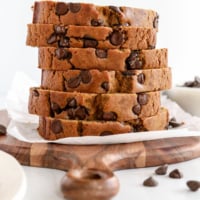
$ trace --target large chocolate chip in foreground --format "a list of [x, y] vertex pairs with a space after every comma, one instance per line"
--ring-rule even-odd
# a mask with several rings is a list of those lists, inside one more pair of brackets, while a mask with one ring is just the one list
[[56, 4], [55, 11], [56, 15], [64, 15], [68, 13], [69, 9], [67, 4], [63, 2], [59, 2], [57, 3]]
[[174, 170], [169, 173], [169, 176], [170, 178], [179, 179], [183, 177], [183, 174], [177, 169]]
[[81, 79], [84, 84], [86, 84], [90, 82], [92, 78], [91, 73], [87, 70], [82, 70], [80, 74]]
[[104, 21], [101, 19], [92, 19], [91, 21], [91, 25], [94, 26], [99, 26], [103, 25]]
[[105, 114], [104, 112], [102, 116], [103, 120], [108, 121], [116, 121], [117, 119], [117, 114], [114, 112], [105, 112]]
[[132, 109], [133, 113], [137, 115], [139, 115], [141, 112], [141, 105], [139, 104], [137, 105], [135, 105]]
[[114, 134], [110, 131], [105, 131], [101, 133], [100, 136], [105, 136], [112, 135]]
[[155, 170], [155, 173], [158, 175], [165, 175], [167, 173], [168, 165], [166, 164], [164, 165], [163, 165], [159, 167]]
[[76, 88], [80, 85], [81, 81], [81, 77], [79, 76], [75, 77], [72, 77], [72, 78], [68, 80], [67, 84], [69, 88]]
[[101, 49], [96, 49], [95, 53], [97, 57], [102, 58], [107, 58], [107, 50]]
[[198, 190], [199, 188], [200, 190], [200, 182], [195, 180], [189, 180], [191, 181], [187, 181], [187, 183], [186, 183], [189, 189], [194, 192]]
[[154, 187], [158, 185], [158, 182], [152, 177], [147, 178], [145, 181], [144, 179], [143, 185], [149, 187]]
[[63, 132], [63, 129], [61, 121], [56, 119], [57, 120], [53, 120], [51, 124], [51, 129], [55, 134], [59, 134], [59, 133]]
[[91, 48], [89, 47], [94, 48], [98, 46], [98, 41], [97, 41], [93, 39], [89, 39], [85, 38], [83, 42], [84, 49], [85, 48]]
[[148, 95], [146, 94], [138, 94], [137, 100], [140, 105], [146, 105], [148, 102]]
[[116, 30], [112, 32], [110, 36], [110, 40], [111, 44], [117, 46], [122, 44], [124, 40], [123, 32], [122, 34], [120, 31]]
[[69, 3], [69, 9], [72, 13], [76, 13], [80, 11], [81, 7], [81, 4], [79, 3]]
[[6, 135], [7, 131], [6, 127], [4, 125], [0, 124], [0, 135]]
[[59, 60], [64, 59], [70, 59], [72, 56], [71, 52], [70, 52], [63, 48], [59, 48], [55, 50], [55, 54], [56, 56]]

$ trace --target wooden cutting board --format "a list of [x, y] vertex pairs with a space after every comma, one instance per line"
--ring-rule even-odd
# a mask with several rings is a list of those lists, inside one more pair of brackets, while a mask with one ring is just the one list
[[[98, 199], [108, 199], [112, 196], [116, 194], [119, 188], [119, 186], [116, 177], [111, 173], [116, 170], [135, 168], [148, 167], [181, 162], [200, 157], [200, 137], [191, 137], [171, 138], [125, 144], [99, 145], [92, 145], [86, 146], [54, 144], [52, 143], [48, 144], [36, 143], [28, 143], [17, 140], [9, 136], [0, 136], [0, 149], [14, 156], [22, 165], [33, 166], [65, 170], [71, 170], [66, 177], [63, 178], [62, 185], [63, 191], [66, 197], [70, 197], [68, 193], [70, 187], [76, 188], [76, 192], [74, 192], [77, 196], [77, 190], [82, 182], [74, 183], [71, 179], [78, 181], [76, 176], [80, 179], [88, 180], [90, 183], [102, 179], [110, 181], [108, 185], [113, 186], [113, 188], [104, 187], [104, 190], [109, 189], [108, 191], [113, 191], [108, 198], [103, 198], [102, 196]], [[79, 184], [77, 188], [72, 184]], [[93, 188], [95, 194], [97, 189]], [[77, 199], [73, 197], [70, 196], [71, 199]], [[77, 176], [77, 170], [80, 172]], [[78, 194], [84, 196], [81, 192]], [[93, 191], [90, 187], [89, 191]], [[85, 188], [85, 191], [89, 188]], [[88, 197], [89, 193], [88, 194], [86, 200]], [[70, 195], [72, 195], [72, 191]]]

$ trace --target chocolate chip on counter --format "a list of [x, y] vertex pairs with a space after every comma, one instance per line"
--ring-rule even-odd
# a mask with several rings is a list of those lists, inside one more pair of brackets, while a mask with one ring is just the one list
[[77, 102], [75, 98], [71, 98], [73, 99], [69, 99], [67, 102], [67, 108], [76, 108], [77, 106]]
[[91, 25], [94, 26], [99, 26], [103, 25], [104, 21], [101, 19], [92, 19], [91, 21]]
[[140, 84], [144, 84], [145, 80], [145, 75], [142, 73], [137, 76], [137, 80]]
[[98, 41], [97, 41], [93, 39], [85, 38], [83, 41], [83, 47], [86, 48], [91, 48], [89, 47], [93, 48], [96, 48], [98, 45]]
[[103, 120], [108, 121], [116, 121], [117, 119], [117, 114], [114, 112], [105, 112], [105, 114], [104, 112], [102, 116]]
[[140, 60], [139, 51], [132, 51], [130, 55], [127, 59], [126, 61], [127, 67], [129, 70], [134, 69], [141, 69], [143, 67], [144, 63], [144, 62], [141, 58]]
[[107, 58], [107, 50], [101, 49], [96, 49], [95, 53], [97, 57], [102, 58]]
[[109, 83], [107, 82], [103, 82], [101, 85], [101, 86], [106, 92], [109, 91]]
[[59, 60], [64, 59], [70, 59], [72, 57], [72, 53], [63, 48], [59, 48], [55, 50], [55, 54], [56, 56]]
[[196, 76], [195, 75], [194, 81], [191, 81], [185, 82], [183, 86], [188, 87], [200, 88], [200, 77]]
[[158, 182], [152, 177], [147, 178], [145, 181], [144, 179], [143, 185], [149, 187], [154, 187], [158, 185]]
[[67, 84], [69, 88], [76, 88], [80, 85], [81, 81], [81, 77], [79, 76], [75, 77], [73, 77], [68, 80]]
[[60, 107], [57, 103], [53, 102], [52, 101], [51, 106], [52, 111], [56, 113], [57, 114], [61, 113], [62, 111]]
[[115, 12], [121, 14], [121, 11], [119, 7], [113, 6], [109, 6], [109, 10], [110, 9]]
[[51, 35], [50, 36], [47, 40], [48, 45], [49, 44], [53, 44], [53, 43], [57, 42], [57, 35], [54, 33]]
[[55, 34], [58, 35], [65, 35], [67, 30], [66, 30], [64, 26], [59, 25], [55, 25], [54, 28]]
[[148, 95], [144, 93], [142, 94], [138, 94], [137, 100], [140, 105], [146, 105], [148, 102]]
[[169, 173], [169, 176], [170, 178], [179, 179], [183, 177], [182, 173], [177, 169], [174, 170]]
[[70, 42], [68, 37], [61, 37], [58, 43], [58, 46], [61, 47], [70, 47]]
[[184, 122], [177, 122], [176, 118], [172, 117], [174, 118], [171, 118], [168, 124], [168, 128], [167, 126], [168, 129], [180, 127], [180, 126], [184, 125]]
[[64, 15], [68, 13], [69, 9], [67, 4], [63, 2], [57, 2], [56, 4], [55, 11], [56, 15]]
[[124, 36], [123, 33], [119, 32], [121, 31], [115, 30], [111, 33], [110, 38], [110, 40], [111, 44], [117, 46], [122, 44], [124, 40]]
[[105, 131], [101, 133], [100, 136], [105, 136], [112, 135], [114, 134], [110, 131]]
[[163, 165], [159, 167], [155, 170], [155, 173], [158, 175], [165, 175], [167, 173], [168, 165], [166, 164], [164, 165]]
[[159, 20], [159, 15], [157, 15], [154, 19], [153, 24], [153, 28], [157, 28], [156, 29], [158, 28]]
[[82, 106], [80, 106], [80, 107], [76, 109], [75, 114], [75, 118], [78, 118], [79, 120], [83, 120], [87, 117], [88, 113], [88, 112], [86, 108]]
[[0, 124], [0, 135], [6, 135], [7, 131], [6, 127], [4, 125]]
[[199, 181], [191, 180], [190, 181], [186, 181], [188, 182], [186, 183], [188, 187], [190, 190], [195, 192], [196, 191], [200, 188], [200, 182]]
[[90, 82], [92, 78], [92, 77], [91, 73], [87, 70], [82, 70], [80, 74], [81, 79], [84, 84], [86, 84]]
[[69, 3], [69, 9], [72, 13], [76, 13], [80, 11], [81, 7], [81, 4], [79, 3]]
[[139, 115], [141, 112], [141, 105], [139, 104], [137, 105], [136, 105], [132, 108], [132, 112], [137, 115]]
[[38, 97], [39, 97], [40, 94], [39, 93], [37, 89], [33, 89], [32, 92], [33, 96]]
[[57, 120], [53, 120], [51, 124], [51, 129], [55, 134], [59, 134], [59, 133], [63, 132], [63, 129], [61, 121], [56, 119]]

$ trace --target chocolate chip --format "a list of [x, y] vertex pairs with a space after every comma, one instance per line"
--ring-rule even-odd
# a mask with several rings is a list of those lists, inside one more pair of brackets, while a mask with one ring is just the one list
[[64, 15], [68, 13], [69, 9], [67, 4], [63, 2], [59, 2], [57, 3], [56, 4], [55, 11], [56, 15]]
[[72, 13], [76, 13], [80, 11], [81, 7], [81, 4], [79, 3], [69, 3], [69, 9]]
[[94, 26], [99, 26], [103, 25], [104, 21], [101, 19], [92, 19], [91, 21], [91, 25]]
[[69, 119], [75, 119], [75, 110], [72, 108], [71, 108], [67, 110], [67, 114]]
[[110, 131], [105, 131], [101, 133], [100, 136], [105, 136], [112, 135], [114, 134]]
[[39, 93], [37, 89], [33, 89], [32, 92], [33, 96], [38, 97], [39, 97], [40, 94]]
[[141, 105], [139, 104], [137, 105], [136, 105], [132, 108], [132, 112], [137, 115], [139, 115], [141, 112]]
[[197, 191], [200, 187], [200, 182], [199, 181], [191, 180], [190, 181], [186, 181], [188, 182], [186, 183], [190, 190], [193, 191]]
[[104, 114], [103, 112], [102, 118], [103, 120], [108, 121], [116, 121], [117, 119], [117, 114], [114, 112], [105, 112]]
[[140, 84], [144, 84], [145, 80], [145, 75], [142, 73], [137, 76], [137, 80]]
[[77, 102], [75, 98], [71, 98], [73, 99], [69, 99], [67, 103], [67, 108], [76, 108], [77, 106]]
[[98, 41], [97, 41], [93, 39], [89, 39], [85, 38], [83, 42], [84, 49], [85, 48], [91, 48], [89, 47], [93, 48], [96, 48], [98, 45]]
[[121, 31], [116, 30], [112, 32], [110, 36], [110, 40], [111, 44], [117, 46], [122, 44], [124, 40], [124, 36], [123, 33], [119, 32]]
[[158, 28], [159, 20], [159, 15], [157, 15], [154, 19], [153, 24], [153, 28], [157, 28], [156, 29]]
[[64, 59], [70, 59], [72, 56], [71, 52], [67, 51], [68, 50], [61, 48], [59, 48], [55, 50], [55, 54], [56, 56], [59, 60]]
[[76, 88], [80, 85], [81, 81], [81, 77], [79, 76], [75, 77], [72, 77], [72, 78], [68, 80], [67, 84], [69, 88]]
[[177, 169], [174, 170], [169, 173], [169, 177], [172, 178], [179, 179], [183, 177], [182, 173]]
[[183, 86], [188, 87], [200, 88], [200, 77], [196, 76], [194, 79], [194, 81], [191, 81], [185, 82]]
[[7, 131], [6, 127], [4, 125], [0, 124], [0, 135], [6, 135]]
[[48, 45], [49, 44], [52, 44], [56, 42], [57, 42], [57, 36], [54, 32], [47, 40]]
[[90, 82], [92, 78], [91, 73], [87, 70], [82, 70], [80, 74], [81, 79], [84, 84], [86, 84]]
[[65, 35], [66, 34], [66, 30], [64, 26], [59, 25], [55, 25], [54, 28], [55, 34], [58, 35]]
[[125, 76], [131, 76], [135, 75], [135, 71], [133, 70], [126, 70], [128, 71], [124, 71], [121, 73]]
[[81, 106], [78, 108], [77, 109], [75, 112], [75, 117], [79, 119], [79, 120], [83, 120], [87, 117], [88, 113], [87, 109], [85, 107]]
[[96, 49], [95, 53], [97, 57], [102, 58], [107, 58], [107, 50], [101, 49]]
[[57, 114], [61, 113], [62, 111], [60, 107], [57, 103], [52, 102], [51, 105], [51, 107], [52, 111], [56, 113]]
[[113, 6], [109, 6], [110, 9], [115, 12], [121, 14], [121, 11], [119, 7]]
[[149, 43], [148, 48], [149, 49], [155, 49], [155, 45], [150, 45]]
[[167, 173], [168, 165], [163, 165], [159, 167], [155, 170], [155, 173], [158, 175], [165, 175]]
[[134, 125], [133, 128], [133, 132], [140, 132], [145, 130], [143, 126], [141, 125]]
[[101, 85], [101, 86], [106, 92], [109, 91], [109, 83], [107, 82], [103, 82]]
[[63, 132], [63, 129], [61, 121], [56, 119], [57, 120], [53, 120], [51, 124], [51, 129], [55, 134], [59, 134], [59, 133]]
[[158, 185], [158, 182], [152, 177], [147, 178], [145, 181], [144, 179], [143, 185], [149, 187], [154, 187]]
[[134, 69], [141, 69], [143, 67], [144, 63], [144, 62], [141, 58], [140, 60], [139, 51], [132, 51], [130, 55], [127, 59], [126, 61], [127, 67], [129, 70]]
[[168, 129], [180, 127], [180, 126], [184, 125], [184, 122], [177, 122], [176, 118], [172, 117], [174, 118], [171, 118], [168, 124], [168, 128], [167, 126]]
[[69, 38], [67, 37], [61, 37], [58, 43], [58, 46], [61, 47], [70, 47], [70, 45]]
[[144, 105], [148, 103], [148, 95], [146, 94], [138, 94], [137, 100], [140, 105]]

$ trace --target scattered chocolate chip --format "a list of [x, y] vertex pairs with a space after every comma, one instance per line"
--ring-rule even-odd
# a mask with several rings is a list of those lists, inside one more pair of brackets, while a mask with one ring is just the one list
[[72, 77], [72, 78], [68, 80], [67, 84], [69, 88], [76, 88], [80, 85], [81, 81], [81, 77], [79, 76], [75, 77]]
[[69, 38], [67, 37], [61, 37], [58, 43], [58, 46], [61, 47], [70, 47], [70, 45]]
[[62, 111], [60, 107], [57, 103], [52, 102], [51, 105], [51, 107], [52, 111], [56, 113], [57, 114], [61, 113]]
[[63, 48], [59, 48], [55, 50], [55, 54], [56, 56], [59, 60], [64, 59], [70, 59], [72, 56], [71, 52], [70, 52]]
[[0, 124], [0, 135], [6, 135], [7, 131], [6, 127], [4, 125]]
[[123, 33], [119, 32], [121, 31], [116, 30], [112, 32], [110, 36], [110, 40], [111, 44], [117, 46], [122, 44], [124, 40], [124, 36]]
[[87, 70], [82, 70], [80, 74], [81, 79], [84, 84], [86, 84], [90, 82], [92, 78], [91, 73]]
[[144, 93], [142, 94], [138, 94], [137, 100], [140, 105], [146, 105], [148, 102], [148, 95]]
[[91, 25], [94, 26], [99, 26], [103, 25], [104, 21], [101, 19], [92, 19], [91, 21]]
[[142, 73], [137, 76], [137, 80], [140, 84], [144, 84], [145, 80], [145, 75]]
[[97, 41], [93, 39], [91, 39], [85, 38], [83, 42], [84, 44], [83, 43], [84, 48], [91, 48], [89, 47], [93, 48], [96, 48], [98, 45], [98, 41]]
[[139, 53], [139, 51], [132, 51], [130, 55], [127, 59], [126, 61], [127, 67], [129, 70], [134, 69], [141, 69], [143, 67], [144, 63], [144, 61], [140, 58]]
[[177, 169], [174, 170], [169, 173], [169, 176], [170, 178], [179, 179], [183, 177], [182, 173]]
[[69, 119], [75, 119], [75, 110], [72, 108], [71, 108], [67, 110], [67, 114]]
[[67, 102], [67, 108], [76, 108], [77, 106], [77, 102], [75, 98], [71, 98], [73, 99], [69, 99]]
[[103, 120], [108, 121], [116, 121], [117, 119], [117, 114], [114, 112], [105, 112], [104, 114], [103, 112], [102, 118]]
[[40, 94], [39, 93], [37, 89], [33, 89], [32, 92], [33, 96], [38, 97], [39, 97]]
[[165, 175], [167, 173], [168, 165], [164, 164], [166, 165], [163, 165], [159, 167], [155, 170], [155, 173], [158, 175]]
[[153, 28], [157, 28], [156, 29], [158, 28], [159, 20], [159, 15], [157, 15], [154, 19], [153, 24]]
[[47, 40], [48, 45], [49, 44], [53, 44], [53, 43], [57, 42], [57, 35], [54, 33], [51, 35], [50, 36]]
[[81, 7], [81, 4], [79, 3], [69, 3], [69, 9], [72, 13], [76, 13], [80, 11]]
[[109, 83], [107, 82], [103, 82], [101, 85], [101, 86], [106, 92], [109, 91]]
[[55, 34], [58, 35], [65, 35], [66, 34], [66, 30], [64, 26], [59, 25], [55, 25], [54, 28]]
[[113, 6], [109, 6], [109, 10], [110, 9], [115, 12], [119, 14], [121, 14], [121, 11], [119, 7]]
[[78, 108], [77, 109], [75, 112], [75, 117], [79, 119], [79, 120], [83, 120], [87, 117], [88, 113], [87, 109], [85, 107], [81, 106]]
[[105, 131], [101, 133], [100, 136], [105, 136], [112, 135], [114, 134], [110, 131]]
[[136, 105], [132, 108], [132, 112], [137, 115], [139, 115], [141, 112], [141, 105], [139, 104], [137, 105]]
[[184, 122], [177, 122], [176, 118], [172, 117], [174, 118], [171, 118], [168, 124], [168, 128], [167, 126], [168, 129], [180, 127], [180, 126], [184, 125]]
[[59, 134], [59, 133], [63, 132], [63, 129], [61, 121], [56, 119], [57, 120], [53, 120], [51, 124], [51, 129], [55, 134]]
[[200, 88], [200, 77], [196, 76], [194, 79], [194, 81], [191, 81], [185, 82], [183, 86], [187, 87]]
[[96, 49], [95, 53], [97, 57], [102, 58], [107, 58], [107, 50], [101, 49]]
[[143, 185], [149, 187], [154, 187], [158, 185], [158, 182], [152, 177], [147, 178], [145, 181], [144, 179]]
[[191, 191], [197, 191], [200, 187], [200, 182], [199, 181], [191, 180], [190, 181], [186, 181], [188, 182], [186, 183], [188, 187]]
[[69, 9], [67, 4], [63, 2], [57, 2], [56, 4], [55, 11], [56, 15], [64, 15], [68, 13]]

